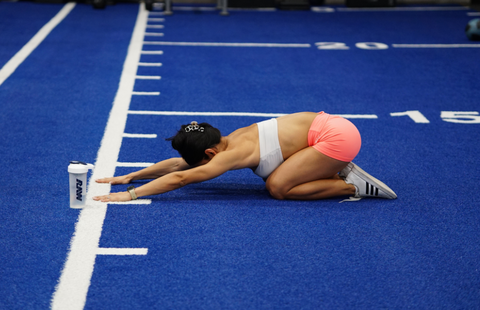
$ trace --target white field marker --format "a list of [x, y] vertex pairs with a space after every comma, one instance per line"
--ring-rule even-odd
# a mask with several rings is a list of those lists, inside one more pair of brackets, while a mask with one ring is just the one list
[[138, 163], [130, 162], [117, 162], [116, 165], [118, 167], [149, 167], [153, 165], [155, 163], [136, 162]]
[[[149, 16], [164, 16], [164, 12], [152, 12], [152, 10], [149, 14]], [[155, 4], [154, 5], [155, 7]]]
[[393, 44], [391, 45], [395, 48], [480, 48], [480, 44]]
[[134, 91], [133, 90], [132, 95], [149, 96], [156, 96], [160, 95], [160, 92], [142, 92]]
[[162, 63], [149, 63], [139, 62], [138, 64], [139, 66], [154, 67], [159, 67], [163, 65]]
[[142, 51], [141, 54], [150, 55], [163, 55], [163, 51]]
[[111, 204], [118, 205], [147, 205], [151, 204], [151, 199], [136, 199], [138, 200], [134, 200], [123, 202], [108, 202], [109, 205], [113, 205]]
[[110, 177], [114, 175], [118, 157], [121, 146], [137, 69], [137, 65], [139, 61], [148, 13], [145, 9], [145, 5], [140, 2], [139, 11], [123, 69], [117, 93], [110, 114], [97, 156], [94, 170], [89, 182], [86, 207], [81, 210], [75, 227], [75, 231], [71, 240], [69, 252], [58, 283], [52, 298], [51, 309], [59, 309], [80, 310], [84, 308], [97, 255], [99, 251], [99, 243], [108, 204], [95, 201], [91, 197], [105, 194], [110, 192], [111, 184], [97, 184], [94, 180], [104, 177]]
[[138, 79], [153, 80], [160, 80], [161, 78], [161, 76], [138, 76], [138, 75], [134, 78]]
[[312, 44], [294, 43], [290, 43], [286, 44], [282, 43], [232, 43], [210, 42], [176, 42], [154, 41], [145, 41], [144, 44], [147, 45], [151, 45], [174, 46], [193, 46], [216, 47], [254, 47], [287, 48], [310, 48]]
[[[262, 113], [240, 112], [193, 112], [171, 111], [133, 111], [131, 110], [127, 113], [134, 115], [148, 115], [171, 116], [226, 116], [249, 117], [280, 117], [286, 115], [285, 113]], [[376, 119], [379, 117], [374, 114], [331, 114], [336, 115], [346, 118], [355, 119]]]
[[97, 255], [145, 255], [149, 252], [147, 248], [98, 248], [97, 251]]
[[452, 11], [467, 10], [470, 8], [466, 7], [460, 6], [458, 7], [389, 7], [391, 8], [387, 7], [381, 8], [383, 7], [373, 8], [338, 8], [335, 10], [342, 12], [366, 12], [371, 11], [375, 12], [380, 11]]
[[148, 138], [150, 139], [157, 138], [157, 134], [134, 134], [124, 133], [123, 136], [125, 138]]
[[148, 22], [165, 22], [165, 18], [148, 18]]
[[480, 16], [480, 12], [468, 12], [467, 15], [470, 16]]
[[38, 46], [63, 19], [72, 11], [76, 4], [73, 2], [69, 2], [46, 24], [37, 32], [29, 42], [25, 45], [4, 65], [0, 71], [0, 86], [9, 77]]
[[149, 36], [162, 37], [164, 36], [164, 33], [154, 33], [148, 32], [150, 33], [145, 33], [145, 36]]
[[164, 27], [164, 25], [148, 25], [145, 27], [152, 29], [163, 29]]

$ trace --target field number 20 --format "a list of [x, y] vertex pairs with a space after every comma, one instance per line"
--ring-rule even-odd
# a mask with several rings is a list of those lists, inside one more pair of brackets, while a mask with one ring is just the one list
[[[347, 50], [351, 48], [344, 43], [340, 42], [318, 42], [314, 44], [316, 45], [318, 49], [323, 50]], [[360, 42], [355, 44], [356, 47], [361, 49], [370, 50], [382, 50], [387, 49], [390, 47], [389, 46], [383, 43], [373, 42]]]
[[[440, 116], [443, 121], [455, 123], [472, 124], [480, 124], [480, 117], [479, 112], [474, 111], [472, 112], [464, 112], [446, 111], [442, 111]], [[390, 113], [391, 116], [407, 116], [411, 119], [416, 123], [431, 123], [421, 112], [417, 110], [412, 111], [400, 112]]]

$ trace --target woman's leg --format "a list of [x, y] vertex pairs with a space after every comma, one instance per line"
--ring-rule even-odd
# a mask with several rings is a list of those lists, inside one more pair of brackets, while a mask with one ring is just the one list
[[294, 154], [283, 163], [271, 174], [267, 180], [266, 186], [272, 196], [277, 199], [285, 199], [308, 200], [322, 199], [331, 197], [355, 194], [355, 186], [348, 184], [336, 174], [347, 166], [348, 162], [340, 161], [327, 156], [321, 153], [312, 147], [309, 147]]

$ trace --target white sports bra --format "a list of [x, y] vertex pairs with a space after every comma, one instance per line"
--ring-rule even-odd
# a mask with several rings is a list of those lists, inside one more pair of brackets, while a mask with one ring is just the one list
[[253, 172], [264, 179], [268, 178], [269, 175], [284, 161], [278, 138], [278, 128], [276, 119], [272, 119], [257, 123], [259, 135], [260, 157], [260, 161], [257, 169]]

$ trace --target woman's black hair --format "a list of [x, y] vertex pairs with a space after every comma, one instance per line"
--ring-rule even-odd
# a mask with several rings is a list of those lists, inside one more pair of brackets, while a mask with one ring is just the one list
[[206, 149], [211, 148], [220, 143], [221, 137], [220, 131], [216, 128], [207, 123], [201, 123], [197, 125], [196, 123], [192, 122], [192, 124], [186, 125], [182, 125], [180, 129], [175, 136], [166, 139], [167, 141], [171, 141], [173, 148], [178, 151], [182, 158], [191, 166], [197, 165], [204, 159], [208, 158], [205, 152]]

